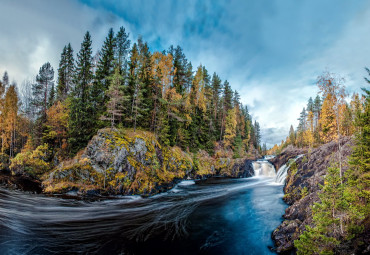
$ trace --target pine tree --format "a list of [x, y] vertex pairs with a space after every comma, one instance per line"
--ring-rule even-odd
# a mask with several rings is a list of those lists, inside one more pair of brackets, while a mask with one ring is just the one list
[[69, 143], [71, 152], [76, 153], [79, 149], [83, 147], [95, 132], [94, 128], [95, 126], [94, 120], [92, 117], [95, 110], [92, 105], [90, 97], [90, 90], [93, 79], [92, 66], [92, 51], [91, 47], [92, 43], [89, 32], [86, 32], [84, 39], [81, 45], [81, 49], [77, 55], [77, 63], [76, 72], [74, 80], [75, 87], [71, 96], [69, 126]]
[[55, 92], [54, 83], [51, 84], [51, 85], [48, 101], [48, 108], [49, 108], [54, 104], [55, 100]]
[[56, 99], [59, 100], [65, 100], [73, 88], [73, 82], [75, 67], [74, 63], [73, 50], [70, 43], [68, 45], [63, 48], [63, 52], [62, 52], [58, 70], [58, 85], [56, 95], [57, 93]]
[[292, 145], [295, 145], [296, 136], [295, 133], [293, 126], [291, 125], [289, 133], [289, 138]]
[[9, 77], [7, 71], [5, 71], [2, 78], [2, 85], [3, 85], [5, 89], [9, 86]]
[[[108, 33], [101, 50], [96, 72], [95, 77], [91, 91], [91, 101], [95, 110], [95, 119], [96, 123], [99, 117], [99, 116], [103, 114], [106, 110], [105, 103], [107, 101], [107, 97], [106, 93], [109, 87], [109, 77], [113, 76], [114, 70], [114, 52], [116, 44], [113, 29], [111, 28]], [[96, 125], [100, 126], [97, 122]]]
[[129, 81], [127, 89], [129, 99], [130, 103], [131, 113], [128, 119], [132, 124], [135, 131], [138, 123], [143, 127], [149, 127], [149, 124], [145, 125], [146, 123], [150, 123], [149, 107], [147, 103], [153, 99], [151, 98], [149, 99], [145, 97], [148, 95], [148, 76], [147, 72], [148, 70], [146, 64], [148, 64], [148, 60], [146, 59], [148, 53], [148, 49], [140, 38], [137, 45], [135, 42], [131, 51], [131, 55], [129, 65]]
[[49, 101], [53, 95], [51, 92], [54, 87], [54, 71], [52, 67], [48, 61], [40, 68], [39, 73], [36, 77], [36, 82], [32, 86], [32, 99], [31, 103], [35, 110], [36, 116], [36, 126], [33, 130], [33, 134], [35, 145], [40, 145], [43, 132], [44, 132], [44, 125], [46, 121], [47, 117], [46, 113], [48, 108], [51, 106]]
[[308, 101], [308, 102], [306, 110], [307, 108], [307, 112], [311, 112], [309, 111], [313, 112], [314, 110], [314, 105], [312, 97], [310, 97]]
[[325, 178], [325, 184], [321, 193], [319, 193], [320, 203], [315, 203], [312, 210], [314, 227], [306, 226], [306, 230], [299, 238], [299, 240], [294, 241], [294, 245], [298, 250], [298, 254], [332, 254], [335, 247], [340, 243], [339, 241], [343, 235], [344, 231], [341, 222], [342, 212], [347, 205], [342, 192], [343, 188], [341, 182], [339, 172], [339, 168], [335, 167], [331, 167], [327, 169], [327, 174]]
[[299, 122], [299, 124], [297, 128], [296, 143], [298, 147], [303, 147], [304, 145], [304, 134], [306, 130], [307, 113], [305, 108], [304, 107], [301, 113], [300, 112], [300, 117], [298, 118]]
[[314, 123], [315, 129], [319, 130], [318, 129], [318, 126], [320, 117], [321, 107], [321, 99], [319, 95], [317, 95], [314, 101], [313, 107], [314, 117], [314, 121], [315, 119]]
[[[351, 204], [351, 210], [350, 227], [353, 234], [360, 234], [364, 229], [364, 227], [370, 227], [364, 224], [363, 220], [370, 215], [370, 140], [370, 90], [363, 88], [365, 95], [365, 100], [362, 112], [358, 112], [355, 123], [357, 132], [356, 131], [355, 147], [350, 158], [350, 169], [346, 171], [346, 175], [348, 182], [348, 186], [346, 192]], [[365, 79], [370, 85], [370, 80], [366, 78]], [[366, 67], [366, 71], [370, 74], [370, 71]]]
[[260, 146], [261, 142], [261, 134], [260, 125], [256, 120], [254, 124], [255, 136], [255, 143], [254, 145], [257, 150]]
[[120, 74], [125, 78], [127, 70], [127, 65], [128, 61], [127, 58], [129, 53], [130, 45], [131, 41], [127, 38], [129, 38], [129, 33], [126, 33], [125, 28], [121, 27], [120, 28], [115, 38], [115, 42], [114, 55], [116, 63], [116, 64], [120, 69]]
[[115, 73], [110, 77], [111, 84], [108, 90], [107, 94], [109, 98], [109, 100], [107, 103], [107, 116], [101, 116], [102, 121], [103, 120], [109, 120], [111, 124], [111, 128], [113, 128], [115, 124], [119, 117], [123, 115], [123, 106], [122, 102], [123, 94], [121, 90], [122, 86], [123, 78], [121, 74], [120, 73], [120, 69], [118, 65], [115, 69]]
[[309, 111], [307, 115], [307, 118], [305, 126], [306, 126], [306, 130], [304, 132], [304, 144], [309, 146], [311, 148], [313, 147], [314, 139], [314, 115], [312, 111]]
[[222, 113], [221, 119], [220, 138], [220, 140], [222, 140], [224, 128], [225, 128], [225, 122], [227, 114], [228, 111], [232, 108], [232, 104], [233, 92], [227, 80], [226, 82], [225, 80], [223, 88], [222, 106], [221, 115]]
[[180, 46], [177, 46], [175, 50], [171, 46], [169, 52], [173, 57], [173, 64], [175, 72], [174, 78], [173, 80], [173, 84], [176, 89], [176, 92], [182, 95], [186, 92], [187, 82], [187, 68], [188, 62]]
[[36, 107], [37, 111], [38, 117], [43, 119], [43, 123], [45, 121], [46, 117], [46, 110], [48, 109], [49, 105], [50, 93], [54, 85], [54, 71], [52, 67], [49, 62], [47, 62], [40, 68], [39, 73], [36, 77], [36, 82], [33, 86], [32, 89], [33, 97], [32, 104]]

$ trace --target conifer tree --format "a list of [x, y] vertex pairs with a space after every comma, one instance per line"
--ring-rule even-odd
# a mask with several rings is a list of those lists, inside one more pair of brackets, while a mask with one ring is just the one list
[[[351, 207], [351, 211], [350, 226], [353, 234], [360, 234], [364, 229], [364, 227], [370, 227], [364, 224], [363, 220], [369, 217], [370, 213], [370, 138], [370, 89], [366, 88], [363, 88], [365, 96], [365, 100], [362, 111], [357, 114], [355, 123], [357, 132], [356, 131], [355, 147], [350, 158], [350, 169], [346, 171], [346, 175], [348, 182], [346, 193], [351, 195], [348, 196]], [[370, 75], [370, 70], [365, 68], [369, 75]], [[370, 85], [370, 80], [366, 78], [365, 79]]]
[[90, 117], [93, 116], [94, 109], [93, 109], [90, 97], [90, 90], [93, 79], [92, 66], [92, 51], [91, 47], [92, 43], [90, 33], [86, 32], [84, 39], [81, 45], [81, 49], [77, 55], [77, 65], [74, 80], [75, 87], [71, 96], [70, 110], [69, 127], [69, 144], [72, 153], [76, 153], [79, 149], [83, 147], [94, 133], [94, 128], [95, 126], [94, 119]]
[[32, 103], [36, 108], [37, 110], [38, 117], [43, 119], [43, 123], [45, 121], [46, 117], [46, 110], [48, 109], [49, 105], [50, 94], [54, 85], [54, 71], [52, 67], [49, 62], [47, 62], [40, 68], [39, 73], [36, 77], [36, 82], [32, 87], [33, 98]]
[[223, 91], [221, 115], [221, 121], [220, 136], [220, 140], [221, 140], [223, 136], [223, 132], [225, 127], [225, 122], [227, 114], [227, 113], [232, 107], [232, 105], [233, 91], [232, 91], [228, 81], [225, 81], [224, 84], [223, 89], [224, 87]]
[[313, 221], [314, 227], [306, 226], [307, 230], [293, 243], [298, 250], [298, 254], [332, 254], [335, 247], [340, 243], [339, 240], [343, 237], [344, 231], [341, 221], [344, 209], [347, 205], [343, 195], [341, 182], [339, 174], [339, 168], [335, 167], [331, 167], [326, 171], [328, 172], [325, 178], [325, 184], [322, 193], [319, 193], [320, 203], [315, 203], [313, 207]]
[[129, 53], [130, 45], [131, 41], [127, 38], [129, 38], [129, 33], [126, 33], [125, 28], [121, 27], [120, 28], [115, 38], [115, 42], [114, 55], [116, 63], [116, 64], [120, 69], [120, 74], [125, 78], [127, 70], [127, 66], [128, 60], [127, 58]]
[[[148, 71], [146, 67], [147, 61], [145, 54], [147, 54], [146, 47], [139, 38], [138, 44], [134, 43], [133, 47], [131, 51], [131, 55], [129, 65], [129, 81], [127, 89], [130, 103], [131, 113], [128, 119], [132, 124], [135, 131], [138, 123], [142, 126], [146, 127], [145, 122], [150, 123], [150, 118], [147, 118], [149, 113], [148, 101], [153, 99], [144, 98], [148, 94], [147, 90], [148, 88], [147, 71]], [[140, 43], [140, 48], [138, 45]]]
[[102, 121], [103, 120], [109, 120], [111, 124], [111, 128], [113, 128], [115, 124], [119, 117], [123, 115], [123, 105], [122, 103], [123, 93], [121, 89], [122, 87], [123, 78], [121, 74], [120, 73], [120, 69], [118, 65], [115, 69], [115, 73], [110, 77], [110, 80], [111, 84], [107, 92], [108, 98], [109, 96], [109, 100], [107, 103], [107, 116], [101, 116]]
[[314, 110], [314, 105], [312, 97], [310, 97], [308, 101], [308, 102], [306, 110], [307, 108], [307, 112], [311, 112], [309, 111], [313, 112]]
[[254, 124], [255, 136], [255, 147], [257, 150], [260, 146], [261, 142], [261, 134], [260, 125], [256, 120]]
[[226, 147], [230, 147], [234, 142], [234, 140], [236, 136], [236, 128], [237, 124], [236, 115], [236, 109], [234, 108], [229, 110], [226, 118], [225, 129], [224, 142]]
[[291, 125], [289, 133], [289, 138], [292, 145], [295, 145], [295, 142], [296, 138], [294, 129], [292, 125]]
[[9, 86], [9, 77], [7, 71], [5, 71], [2, 78], [2, 85], [3, 85], [5, 89]]
[[35, 145], [39, 145], [41, 142], [42, 135], [44, 131], [44, 124], [47, 120], [47, 116], [46, 114], [47, 110], [50, 106], [50, 100], [53, 95], [51, 92], [54, 87], [54, 71], [52, 67], [48, 61], [40, 68], [39, 73], [36, 77], [36, 82], [32, 86], [32, 99], [31, 103], [35, 110], [36, 116], [36, 126], [33, 131], [34, 135], [34, 139]]
[[62, 52], [58, 70], [58, 83], [56, 100], [62, 100], [66, 99], [66, 98], [72, 90], [73, 88], [73, 83], [75, 67], [74, 61], [73, 50], [70, 43], [68, 45], [63, 48], [63, 52]]
[[107, 101], [107, 97], [106, 93], [110, 85], [109, 78], [113, 75], [114, 71], [114, 52], [116, 44], [113, 29], [111, 28], [108, 33], [101, 50], [99, 55], [99, 60], [97, 64], [97, 68], [96, 72], [95, 77], [91, 91], [91, 101], [95, 110], [95, 114], [96, 122], [100, 115], [102, 115], [105, 111], [105, 102]]

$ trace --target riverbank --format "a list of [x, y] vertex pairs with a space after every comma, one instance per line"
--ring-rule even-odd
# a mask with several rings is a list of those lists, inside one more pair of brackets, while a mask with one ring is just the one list
[[[327, 169], [332, 163], [337, 162], [338, 152], [338, 145], [336, 141], [333, 141], [305, 153], [303, 157], [298, 158], [294, 167], [290, 167], [286, 179], [286, 183], [284, 187], [284, 200], [289, 206], [285, 211], [283, 216], [284, 220], [280, 225], [271, 235], [276, 245], [276, 251], [279, 253], [289, 253], [295, 250], [294, 243], [306, 229], [306, 226], [312, 226], [312, 208], [313, 204], [320, 201], [318, 194], [321, 190], [320, 186], [324, 184], [324, 178], [327, 173]], [[366, 250], [366, 243], [370, 243], [369, 233], [365, 232], [360, 240], [355, 240], [344, 242], [340, 249], [340, 254], [349, 254], [350, 252]], [[351, 137], [343, 137], [340, 141], [342, 147], [341, 156], [344, 160], [343, 171], [348, 170], [348, 157], [352, 154], [353, 140]], [[273, 159], [275, 164], [279, 164], [286, 162], [296, 154], [301, 152], [292, 148], [288, 148], [282, 154]], [[360, 247], [362, 242], [363, 247]]]
[[[129, 129], [102, 129], [94, 136], [85, 149], [77, 154], [74, 158], [62, 161], [37, 179], [32, 177], [31, 173], [37, 172], [37, 166], [30, 166], [26, 168], [23, 161], [12, 165], [12, 172], [35, 181], [37, 192], [41, 191], [47, 194], [70, 195], [83, 197], [121, 195], [139, 195], [148, 196], [164, 192], [172, 188], [183, 179], [202, 179], [214, 176], [230, 177], [232, 178], [249, 177], [254, 175], [252, 162], [255, 158], [251, 155], [245, 155], [241, 158], [233, 158], [233, 151], [219, 147], [211, 157], [206, 151], [199, 150], [196, 154], [182, 150], [178, 147], [170, 147], [159, 144], [153, 133], [145, 131], [133, 131]], [[15, 177], [8, 175], [8, 183], [10, 187]], [[36, 161], [42, 163], [44, 159], [40, 158]], [[18, 189], [23, 189], [23, 185], [18, 185]]]

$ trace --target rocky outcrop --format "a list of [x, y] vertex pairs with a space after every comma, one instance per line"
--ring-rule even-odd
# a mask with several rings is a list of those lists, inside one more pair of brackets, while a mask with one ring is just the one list
[[[338, 145], [336, 140], [308, 152], [302, 157], [296, 160], [296, 167], [290, 167], [286, 179], [286, 183], [284, 189], [285, 194], [284, 199], [290, 206], [285, 211], [283, 223], [273, 232], [272, 237], [276, 245], [276, 252], [283, 253], [294, 249], [294, 242], [305, 229], [305, 226], [312, 224], [312, 212], [311, 208], [314, 203], [319, 201], [318, 193], [320, 188], [319, 185], [323, 183], [324, 177], [326, 173], [326, 169], [333, 163], [338, 161]], [[343, 137], [340, 142], [342, 146], [341, 156], [344, 161], [343, 167], [344, 171], [348, 168], [346, 161], [351, 152], [353, 142], [350, 137]], [[283, 162], [283, 159], [277, 159], [277, 162]], [[286, 160], [286, 154], [282, 156]], [[279, 158], [280, 156], [275, 157]]]
[[305, 148], [298, 148], [291, 145], [290, 145], [284, 149], [278, 156], [268, 160], [269, 162], [273, 164], [277, 172], [278, 170], [278, 169], [286, 163], [288, 162], [288, 160], [296, 157], [299, 155], [307, 153], [307, 149]]
[[232, 177], [245, 177], [253, 175], [250, 161], [243, 159], [223, 158], [211, 157], [205, 150], [194, 154], [182, 151], [179, 147], [164, 147], [160, 145], [152, 133], [143, 131], [132, 132], [132, 130], [102, 129], [94, 136], [85, 149], [73, 159], [61, 163], [56, 169], [44, 176], [43, 186], [46, 193], [64, 193], [74, 189], [82, 194], [89, 192], [116, 194], [140, 194], [149, 195], [165, 191], [171, 188], [180, 180], [186, 178], [200, 178], [218, 175]]
[[244, 160], [240, 160], [240, 162], [235, 163], [232, 169], [231, 177], [241, 178], [245, 178], [254, 176], [254, 171], [252, 163], [254, 161], [250, 159], [242, 159]]

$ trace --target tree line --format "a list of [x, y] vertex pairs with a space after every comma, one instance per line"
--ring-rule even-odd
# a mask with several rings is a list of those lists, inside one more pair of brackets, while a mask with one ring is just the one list
[[317, 78], [317, 85], [319, 89], [319, 93], [314, 100], [311, 96], [308, 101], [307, 106], [303, 108], [298, 119], [299, 123], [295, 130], [291, 124], [288, 137], [282, 141], [280, 145], [275, 145], [270, 151], [271, 154], [277, 153], [289, 145], [297, 146], [301, 148], [306, 147], [312, 148], [337, 139], [343, 136], [352, 136], [358, 129], [355, 123], [356, 119], [360, 113], [364, 111], [365, 96], [360, 96], [359, 93], [353, 93], [349, 102], [347, 102], [348, 94], [344, 85], [345, 79], [333, 73], [326, 71]]
[[180, 46], [170, 47], [166, 50], [152, 52], [141, 37], [131, 45], [127, 31], [122, 26], [116, 34], [111, 28], [100, 50], [93, 55], [91, 34], [85, 33], [79, 52], [75, 55], [71, 44], [67, 44], [62, 51], [58, 68], [56, 73], [49, 62], [42, 65], [34, 81], [25, 81], [18, 92], [16, 84], [9, 85], [7, 72], [0, 84], [0, 118], [1, 150], [4, 164], [21, 152], [17, 160], [21, 162], [26, 155], [30, 156], [35, 151], [39, 151], [46, 162], [64, 159], [72, 156], [85, 147], [88, 142], [99, 129], [108, 127], [140, 129], [152, 131], [163, 146], [178, 146], [187, 151], [196, 152], [200, 149], [212, 154], [218, 146], [234, 152], [234, 157], [240, 157], [261, 150], [260, 124], [252, 120], [247, 107], [240, 102], [240, 96], [237, 91], [233, 91], [228, 81], [224, 81], [214, 72], [211, 76], [205, 66], [199, 65], [195, 70]]

